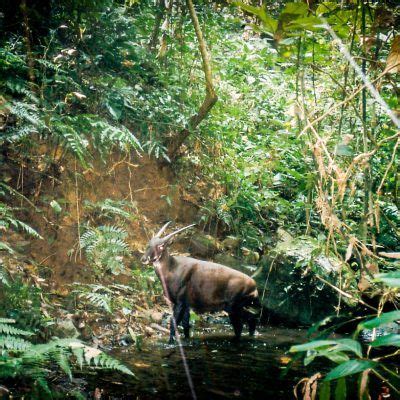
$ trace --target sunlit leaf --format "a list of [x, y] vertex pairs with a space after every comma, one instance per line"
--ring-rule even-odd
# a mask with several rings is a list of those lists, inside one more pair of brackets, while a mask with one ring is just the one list
[[308, 7], [306, 3], [300, 2], [290, 2], [292, 3], [287, 3], [281, 13], [285, 14], [306, 15], [308, 11]]
[[400, 334], [390, 334], [378, 338], [375, 340], [370, 344], [372, 347], [389, 346], [395, 346], [400, 347]]
[[381, 282], [391, 287], [396, 287], [396, 288], [400, 287], [400, 271], [396, 271], [394, 272], [384, 273], [375, 275], [376, 280]]
[[393, 322], [397, 320], [400, 320], [400, 310], [396, 310], [398, 311], [394, 311], [381, 314], [380, 316], [366, 321], [359, 324], [358, 329], [358, 330], [365, 329], [370, 329], [377, 328], [383, 325]]
[[351, 360], [339, 365], [330, 371], [325, 378], [326, 381], [334, 380], [340, 378], [358, 373], [368, 369], [371, 369], [377, 366], [379, 364], [377, 362], [369, 360]]
[[340, 339], [336, 341], [337, 345], [335, 348], [336, 350], [349, 351], [353, 352], [354, 353], [359, 357], [361, 358], [362, 356], [362, 349], [361, 344], [357, 341], [352, 339], [348, 339], [346, 338], [344, 339]]
[[318, 341], [314, 341], [306, 343], [305, 344], [292, 346], [289, 350], [289, 352], [299, 352], [312, 350], [326, 347], [330, 345], [336, 344], [336, 341], [332, 340], [316, 340]]

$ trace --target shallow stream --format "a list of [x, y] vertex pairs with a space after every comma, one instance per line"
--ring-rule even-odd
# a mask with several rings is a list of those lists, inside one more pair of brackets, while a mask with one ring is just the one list
[[[212, 324], [210, 328], [195, 331], [193, 339], [183, 342], [184, 353], [187, 361], [197, 399], [294, 399], [293, 388], [300, 379], [306, 376], [311, 376], [320, 365], [304, 368], [301, 362], [295, 362], [285, 376], [283, 372], [290, 360], [286, 352], [292, 344], [304, 342], [306, 338], [306, 330], [271, 327], [261, 327], [255, 337], [251, 338], [245, 334], [240, 344], [231, 343], [232, 331], [228, 325], [220, 324]], [[179, 347], [166, 345], [167, 337], [153, 339], [146, 339], [140, 352], [134, 346], [116, 350], [112, 354], [123, 362], [135, 372], [136, 378], [114, 380], [109, 376], [98, 379], [96, 385], [103, 393], [102, 398], [127, 399], [192, 399]]]

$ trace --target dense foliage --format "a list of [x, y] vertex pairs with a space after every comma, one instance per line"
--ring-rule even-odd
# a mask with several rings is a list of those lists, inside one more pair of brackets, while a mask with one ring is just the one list
[[[282, 227], [293, 235], [309, 235], [319, 240], [318, 254], [333, 254], [354, 272], [352, 296], [375, 310], [376, 318], [360, 322], [359, 329], [376, 329], [383, 322], [371, 323], [382, 317], [385, 323], [398, 320], [400, 259], [399, 111], [400, 9], [394, 2], [338, 1], [263, 2], [262, 6], [246, 2], [198, 2], [195, 6], [200, 28], [187, 10], [192, 1], [172, 3], [122, 0], [46, 2], [41, 10], [26, 0], [6, 6], [1, 23], [4, 31], [0, 44], [0, 227], [4, 240], [0, 240], [0, 253], [12, 256], [16, 251], [7, 239], [15, 231], [39, 241], [42, 233], [23, 218], [34, 212], [51, 225], [42, 210], [50, 208], [61, 219], [69, 206], [40, 196], [42, 184], [58, 185], [66, 167], [75, 186], [85, 181], [85, 173], [105, 165], [115, 153], [121, 154], [128, 165], [145, 153], [158, 160], [160, 167], [171, 169], [190, 193], [212, 187], [198, 205], [201, 210], [197, 222], [210, 233], [236, 235], [242, 247], [264, 255], [275, 245], [277, 228]], [[140, 272], [130, 263], [129, 226], [138, 216], [130, 187], [131, 199], [111, 199], [107, 192], [101, 201], [85, 201], [82, 214], [76, 211], [76, 241], [69, 253], [72, 260], [83, 259], [94, 275], [94, 284], [77, 284], [71, 290], [75, 297], [111, 314], [114, 309], [133, 311], [124, 294], [149, 289], [148, 271]], [[21, 301], [38, 286], [31, 282], [11, 282], [5, 264], [0, 271], [0, 285], [8, 294], [1, 298], [0, 317], [11, 318], [0, 321], [1, 362], [12, 377], [23, 371], [47, 390], [42, 365], [32, 370], [29, 365], [32, 353], [38, 365], [55, 361], [68, 376], [71, 370], [68, 358], [98, 362], [126, 373], [127, 369], [103, 356], [82, 358], [88, 346], [78, 341], [40, 339], [36, 344], [20, 337], [30, 335], [30, 326], [13, 327], [15, 315], [8, 307]], [[319, 355], [340, 364], [327, 375], [327, 380], [372, 370], [382, 379], [388, 371], [376, 369], [378, 361], [363, 353], [357, 338], [338, 341], [326, 339], [331, 329], [319, 332], [318, 341], [292, 348], [292, 352], [306, 352], [306, 365]], [[206, 68], [218, 98], [193, 129], [193, 118], [200, 114], [204, 94], [211, 91]], [[131, 270], [132, 286], [109, 286], [105, 279]], [[371, 347], [399, 347], [399, 337], [389, 335], [373, 340]], [[201, 29], [212, 60], [208, 66], [203, 53], [197, 29]], [[37, 318], [43, 323], [43, 309], [37, 305]], [[174, 143], [182, 137], [182, 144], [174, 151]], [[329, 398], [326, 385], [320, 390]], [[173, 208], [170, 197], [164, 197]]]

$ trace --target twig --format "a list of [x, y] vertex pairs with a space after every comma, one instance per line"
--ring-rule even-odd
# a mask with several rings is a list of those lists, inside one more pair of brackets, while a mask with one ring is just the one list
[[163, 185], [165, 186], [157, 187], [146, 187], [138, 189], [133, 191], [135, 193], [148, 190], [156, 190], [163, 189], [165, 188], [175, 186], [173, 185]]
[[322, 282], [326, 284], [338, 292], [345, 297], [349, 298], [358, 302], [371, 309], [376, 312], [378, 311], [375, 307], [371, 306], [362, 300], [356, 298], [350, 294], [340, 289], [317, 274], [315, 274], [316, 278], [320, 280]]
[[400, 143], [400, 136], [397, 140], [392, 153], [391, 159], [385, 171], [384, 175], [378, 188], [377, 191], [378, 196], [380, 196], [382, 188], [389, 172], [395, 160], [397, 149]]
[[[331, 114], [334, 111], [338, 108], [345, 104], [349, 102], [368, 86], [367, 84], [363, 84], [348, 97], [342, 101], [338, 103], [337, 103], [324, 113], [324, 114], [312, 121], [307, 124], [300, 133], [300, 136], [317, 123], [321, 121]], [[374, 84], [387, 74], [393, 68], [389, 68], [383, 72], [375, 79], [370, 84]]]
[[400, 392], [395, 386], [390, 383], [388, 379], [387, 379], [379, 373], [374, 369], [371, 369], [371, 370], [381, 381], [386, 383], [389, 386], [398, 394], [400, 394]]

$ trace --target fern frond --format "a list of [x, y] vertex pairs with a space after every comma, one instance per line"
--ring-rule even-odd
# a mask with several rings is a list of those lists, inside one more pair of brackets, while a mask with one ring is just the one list
[[13, 326], [8, 325], [8, 323], [0, 323], [0, 334], [12, 335], [19, 336], [31, 336], [34, 334], [33, 333], [28, 331], [13, 327]]
[[0, 349], [5, 349], [9, 351], [18, 352], [24, 351], [28, 349], [28, 348], [32, 346], [32, 344], [24, 339], [13, 336], [0, 336]]
[[87, 299], [93, 306], [101, 308], [110, 313], [112, 313], [111, 303], [111, 299], [107, 294], [103, 294], [95, 292], [91, 293], [80, 293], [79, 297]]
[[112, 273], [117, 274], [124, 269], [123, 256], [129, 253], [129, 246], [124, 240], [128, 235], [127, 231], [123, 228], [113, 225], [103, 225], [96, 228], [90, 228], [80, 236], [80, 247], [84, 249], [88, 260], [95, 266], [102, 269], [109, 269]]
[[35, 238], [39, 239], [43, 239], [43, 237], [33, 228], [27, 224], [19, 220], [14, 220], [13, 226], [14, 224], [14, 226], [23, 230], [29, 235]]

